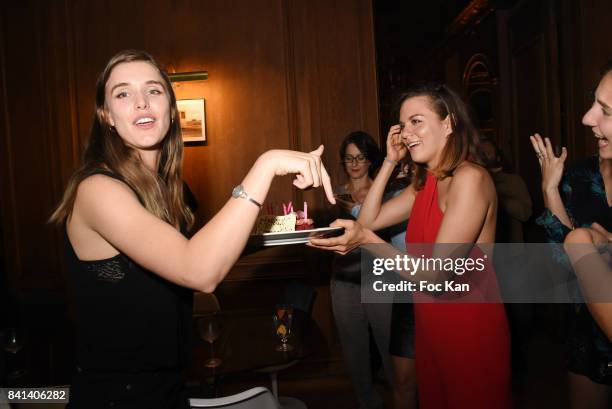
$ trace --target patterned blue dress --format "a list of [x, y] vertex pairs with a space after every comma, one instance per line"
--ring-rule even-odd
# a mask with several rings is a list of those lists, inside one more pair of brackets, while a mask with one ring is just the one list
[[[588, 227], [595, 222], [612, 232], [612, 208], [608, 205], [604, 182], [599, 167], [599, 157], [595, 155], [582, 160], [566, 170], [560, 186], [560, 192], [565, 208], [575, 227]], [[584, 304], [573, 304], [569, 320], [570, 324], [568, 342], [568, 368], [571, 372], [588, 376], [593, 382], [612, 385], [612, 371], [608, 367], [608, 363], [612, 361], [612, 345], [593, 319]], [[545, 228], [549, 242], [562, 243], [567, 235], [571, 230], [562, 224], [558, 218], [547, 209], [535, 222]], [[565, 255], [557, 255], [557, 261], [569, 267], [569, 262]]]

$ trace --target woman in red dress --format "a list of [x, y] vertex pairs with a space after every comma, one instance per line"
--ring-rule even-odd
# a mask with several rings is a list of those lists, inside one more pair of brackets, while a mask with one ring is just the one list
[[[409, 218], [406, 243], [494, 243], [497, 206], [495, 187], [487, 171], [471, 161], [478, 138], [463, 101], [445, 85], [423, 84], [412, 89], [400, 98], [399, 124], [391, 127], [387, 139], [387, 157], [364, 202], [358, 221], [338, 220], [331, 225], [345, 227], [345, 235], [336, 238], [310, 240], [313, 246], [343, 253], [359, 245], [380, 243], [377, 248], [384, 252], [384, 242], [372, 232]], [[415, 351], [420, 408], [511, 408], [511, 382], [509, 332], [503, 305], [499, 301], [499, 292], [494, 271], [488, 266], [469, 278], [472, 285], [469, 295], [460, 301], [450, 302], [447, 296], [438, 297], [425, 293], [415, 293]], [[412, 185], [392, 200], [382, 203], [384, 188], [395, 166], [409, 152], [418, 168]], [[405, 278], [418, 282], [432, 276], [419, 270], [416, 275]], [[444, 246], [435, 246], [433, 256], [442, 256]], [[474, 248], [469, 256], [484, 255]], [[452, 275], [456, 282], [465, 278]]]

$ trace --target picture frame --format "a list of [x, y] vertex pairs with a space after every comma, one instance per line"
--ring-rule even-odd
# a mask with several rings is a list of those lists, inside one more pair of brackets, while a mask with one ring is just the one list
[[191, 144], [207, 144], [205, 100], [203, 99], [185, 99], [177, 100], [177, 115], [180, 121], [183, 142]]

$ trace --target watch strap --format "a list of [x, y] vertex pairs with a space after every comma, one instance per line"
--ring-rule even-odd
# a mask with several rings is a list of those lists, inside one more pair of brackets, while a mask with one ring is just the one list
[[262, 208], [263, 205], [251, 197], [245, 192], [246, 197], [245, 198], [260, 208]]

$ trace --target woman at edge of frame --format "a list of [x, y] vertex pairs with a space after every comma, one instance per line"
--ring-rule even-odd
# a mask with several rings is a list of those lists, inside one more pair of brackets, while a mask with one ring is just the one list
[[[583, 124], [591, 129], [598, 144], [598, 153], [579, 160], [566, 168], [567, 148], [563, 147], [560, 156], [555, 155], [550, 139], [534, 134], [530, 138], [541, 168], [542, 176], [541, 185], [545, 208], [544, 213], [535, 221], [545, 229], [549, 242], [570, 244], [582, 242], [588, 245], [583, 227], [596, 236], [600, 233], [612, 230], [612, 144], [612, 59], [601, 68], [599, 82], [593, 96], [593, 103], [582, 119]], [[584, 402], [588, 401], [592, 408], [608, 408], [612, 403], [612, 344], [594, 318], [601, 315], [601, 303], [585, 304], [572, 304], [568, 315], [569, 321], [567, 356], [568, 382], [571, 408], [583, 408]], [[564, 254], [555, 254], [558, 261], [565, 264]], [[582, 246], [573, 246], [575, 250]], [[595, 222], [595, 229], [590, 228]], [[580, 280], [580, 272], [576, 271]]]

